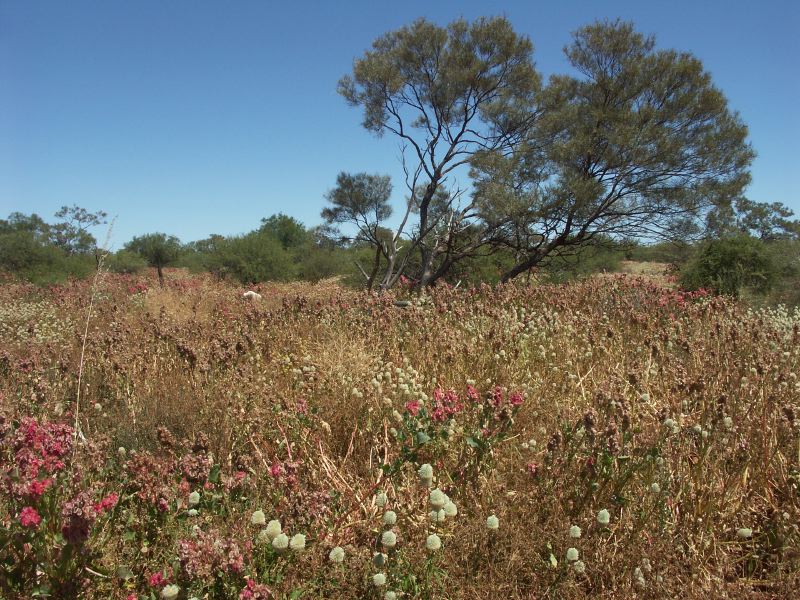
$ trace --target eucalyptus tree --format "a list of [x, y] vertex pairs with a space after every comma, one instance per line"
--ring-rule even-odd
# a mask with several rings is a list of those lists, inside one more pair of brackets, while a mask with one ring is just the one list
[[125, 245], [125, 250], [137, 253], [147, 261], [150, 266], [156, 268], [160, 285], [163, 286], [164, 282], [163, 268], [174, 262], [178, 259], [182, 247], [178, 238], [174, 236], [161, 233], [153, 233], [135, 237]]
[[321, 215], [328, 224], [348, 224], [356, 229], [356, 234], [349, 240], [353, 242], [364, 242], [374, 249], [373, 263], [369, 273], [356, 261], [358, 267], [365, 279], [367, 289], [372, 289], [383, 258], [389, 263], [393, 237], [382, 224], [391, 216], [392, 209], [389, 203], [392, 189], [390, 177], [364, 173], [350, 174], [342, 171], [337, 177], [336, 187], [329, 191], [325, 197], [331, 205], [323, 208]]
[[688, 53], [655, 49], [655, 39], [636, 32], [631, 24], [617, 21], [597, 23], [579, 29], [564, 53], [578, 74], [553, 76], [543, 90], [537, 105], [529, 109], [536, 117], [512, 153], [483, 152], [473, 159], [474, 202], [483, 225], [493, 231], [492, 243], [512, 250], [517, 261], [501, 278], [506, 281], [538, 265], [549, 256], [576, 248], [597, 236], [653, 238], [695, 231], [709, 212], [738, 198], [749, 181], [749, 167], [754, 154], [746, 140], [748, 130], [736, 112], [729, 110], [726, 99], [697, 58]]
[[737, 198], [731, 203], [717, 207], [707, 216], [706, 231], [707, 237], [718, 238], [727, 236], [744, 234], [756, 237], [763, 241], [796, 240], [800, 237], [800, 220], [792, 219], [794, 212], [780, 202], [768, 203], [755, 202], [743, 197]]
[[350, 104], [363, 108], [363, 127], [379, 136], [391, 134], [400, 140], [408, 195], [400, 222], [387, 244], [386, 266], [380, 281], [380, 288], [390, 288], [405, 270], [411, 257], [418, 254], [419, 265], [416, 279], [421, 287], [431, 282], [436, 258], [450, 247], [449, 261], [455, 260], [452, 241], [475, 214], [472, 201], [461, 204], [463, 193], [447, 193], [456, 171], [467, 167], [477, 152], [508, 152], [527, 129], [531, 116], [529, 108], [541, 82], [532, 62], [532, 43], [515, 32], [507, 19], [499, 17], [479, 19], [471, 23], [461, 19], [442, 27], [423, 19], [379, 37], [365, 54], [354, 62], [352, 74], [341, 78], [338, 89]]
[[103, 211], [91, 212], [76, 205], [70, 206], [64, 206], [54, 215], [62, 221], [50, 226], [50, 236], [52, 244], [62, 249], [68, 254], [83, 254], [88, 253], [95, 249], [96, 240], [89, 229], [106, 223], [107, 213]]

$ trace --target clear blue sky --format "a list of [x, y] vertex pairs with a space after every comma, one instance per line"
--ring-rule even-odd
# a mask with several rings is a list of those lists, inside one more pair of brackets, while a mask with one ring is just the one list
[[116, 248], [140, 232], [165, 231], [188, 241], [214, 234], [242, 233], [257, 227], [260, 218], [282, 211], [310, 225], [318, 223], [324, 195], [340, 170], [389, 173], [394, 176], [397, 201], [403, 197], [395, 140], [374, 138], [360, 127], [361, 115], [336, 94], [336, 82], [377, 36], [422, 16], [443, 24], [457, 17], [503, 14], [535, 44], [534, 58], [543, 74], [569, 71], [561, 50], [577, 27], [599, 18], [631, 19], [641, 32], [656, 34], [658, 46], [690, 51], [700, 58], [750, 128], [751, 142], [758, 153], [748, 196], [757, 201], [781, 201], [800, 213], [798, 100], [800, 91], [800, 3], [794, 0], [757, 2], [740, 0], [606, 1], [527, 0], [518, 2], [432, 1], [163, 1], [1, 0], [0, 5], [0, 219], [12, 211], [35, 212], [49, 220], [61, 204], [76, 204], [118, 216], [113, 237]]

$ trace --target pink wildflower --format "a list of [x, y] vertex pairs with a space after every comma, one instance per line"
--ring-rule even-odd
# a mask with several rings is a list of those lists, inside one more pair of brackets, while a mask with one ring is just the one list
[[94, 505], [95, 512], [99, 514], [105, 512], [114, 508], [118, 502], [119, 498], [118, 494], [114, 492], [105, 497], [99, 502]]
[[503, 394], [502, 390], [500, 386], [496, 386], [492, 392], [491, 403], [493, 407], [498, 408], [502, 404], [503, 400]]
[[417, 416], [420, 409], [420, 404], [419, 400], [414, 400], [406, 403], [405, 406], [406, 410], [413, 416]]
[[41, 521], [41, 517], [35, 508], [27, 506], [23, 508], [20, 514], [19, 520], [23, 527], [37, 528]]
[[28, 484], [27, 491], [27, 495], [37, 499], [43, 495], [43, 494], [53, 482], [54, 479], [48, 478], [43, 480], [36, 480], [32, 481]]

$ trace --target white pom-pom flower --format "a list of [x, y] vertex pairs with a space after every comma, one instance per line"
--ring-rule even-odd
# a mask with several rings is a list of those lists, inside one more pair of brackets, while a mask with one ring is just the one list
[[334, 563], [338, 564], [344, 562], [345, 553], [342, 547], [338, 546], [330, 550], [329, 556], [329, 560]]
[[438, 535], [432, 534], [427, 537], [426, 542], [426, 549], [431, 552], [437, 551], [441, 548], [442, 542]]

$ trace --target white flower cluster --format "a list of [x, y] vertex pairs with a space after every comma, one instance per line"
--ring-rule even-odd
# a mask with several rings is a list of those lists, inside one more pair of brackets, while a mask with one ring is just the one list
[[267, 523], [263, 511], [257, 510], [251, 515], [251, 524], [258, 526], [266, 525], [259, 533], [257, 537], [258, 542], [264, 544], [270, 544], [275, 551], [279, 554], [283, 554], [290, 549], [296, 553], [300, 553], [305, 550], [306, 542], [306, 535], [298, 533], [289, 538], [286, 534], [282, 532], [282, 524], [277, 520], [272, 520]]

